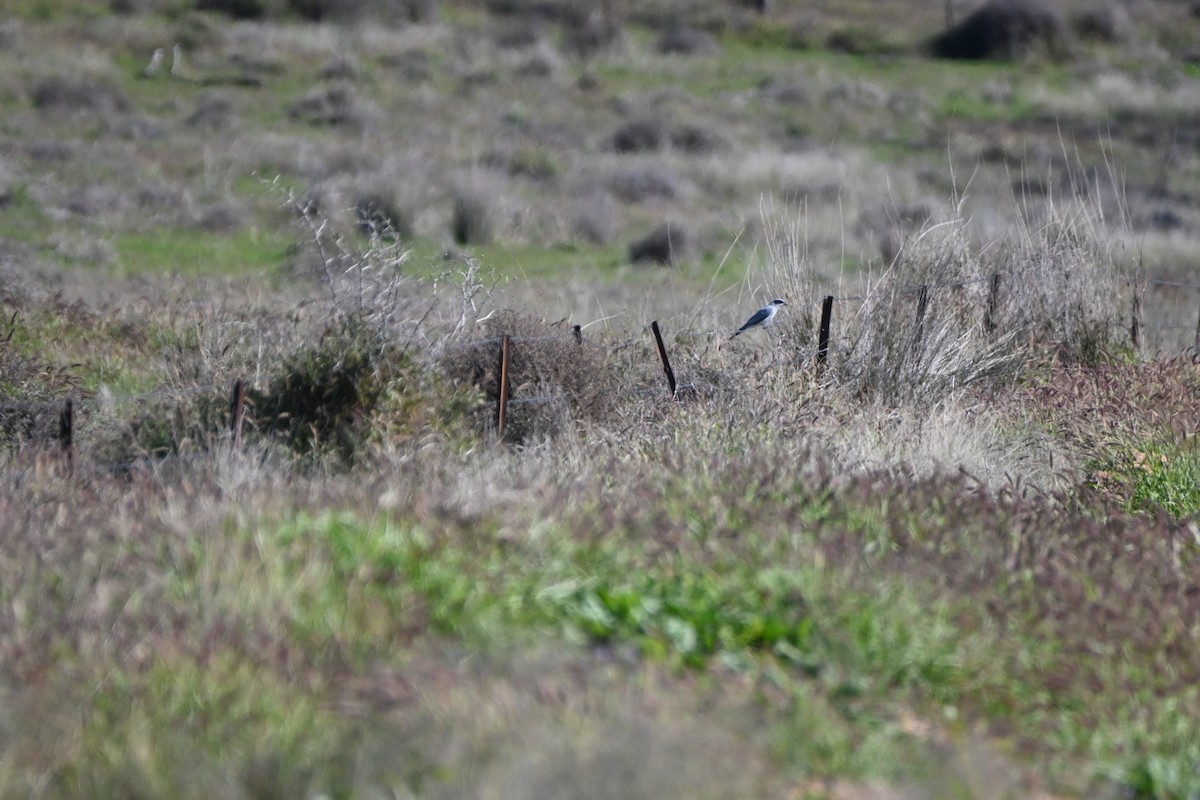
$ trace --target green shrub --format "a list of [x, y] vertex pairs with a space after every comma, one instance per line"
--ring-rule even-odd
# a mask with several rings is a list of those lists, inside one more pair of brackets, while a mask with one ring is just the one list
[[443, 389], [406, 348], [359, 317], [348, 316], [335, 321], [318, 342], [291, 355], [266, 388], [247, 391], [251, 422], [256, 429], [280, 440], [298, 455], [319, 460], [328, 455], [344, 465], [358, 461], [370, 444], [385, 438], [392, 442], [413, 437], [434, 429], [452, 433], [455, 421], [465, 417], [470, 393]]

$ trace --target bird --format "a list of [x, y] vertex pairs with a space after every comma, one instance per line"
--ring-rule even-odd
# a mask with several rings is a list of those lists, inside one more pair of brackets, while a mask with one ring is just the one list
[[164, 58], [164, 49], [161, 47], [155, 49], [148, 64], [143, 71], [143, 76], [147, 78], [155, 76], [161, 69]]
[[783, 300], [778, 298], [773, 300], [768, 304], [757, 311], [736, 331], [730, 337], [730, 341], [734, 338], [745, 331], [757, 328], [765, 328], [772, 324], [780, 306], [789, 305]]
[[173, 46], [172, 51], [172, 61], [169, 73], [174, 78], [183, 78], [182, 57], [182, 47], [180, 43], [176, 42]]

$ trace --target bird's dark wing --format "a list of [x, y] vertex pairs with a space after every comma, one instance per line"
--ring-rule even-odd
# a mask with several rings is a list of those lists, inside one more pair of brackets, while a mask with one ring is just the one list
[[741, 328], [740, 327], [738, 332], [746, 330], [760, 324], [770, 317], [773, 309], [767, 308], [762, 308], [753, 314]]

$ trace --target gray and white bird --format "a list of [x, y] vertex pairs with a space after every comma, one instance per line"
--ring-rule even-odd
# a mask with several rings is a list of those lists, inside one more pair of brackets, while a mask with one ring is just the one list
[[143, 77], [148, 78], [154, 77], [161, 70], [164, 58], [164, 51], [162, 47], [158, 47], [154, 51], [149, 62], [143, 70]]
[[761, 308], [757, 311], [736, 331], [731, 335], [730, 340], [742, 333], [752, 329], [769, 327], [773, 322], [779, 310], [780, 306], [789, 305], [783, 300], [778, 298], [773, 300], [767, 305]]

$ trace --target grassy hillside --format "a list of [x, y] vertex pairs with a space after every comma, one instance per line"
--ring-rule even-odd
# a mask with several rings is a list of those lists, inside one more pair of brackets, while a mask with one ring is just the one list
[[[1197, 476], [1200, 169], [1193, 132], [1200, 109], [1200, 26], [1188, 3], [1062, 3], [1015, 47], [974, 61], [937, 58], [935, 38], [975, 10], [968, 3], [693, 3], [365, 0], [115, 0], [108, 4], [15, 1], [0, 10], [0, 796], [11, 797], [815, 798], [1194, 797], [1200, 792], [1200, 585]], [[755, 308], [777, 296], [788, 300], [773, 328], [728, 338]], [[497, 430], [502, 335], [510, 345], [505, 431]], [[658, 322], [679, 389], [672, 398], [649, 325]], [[833, 297], [829, 350], [818, 353], [823, 298]]]

